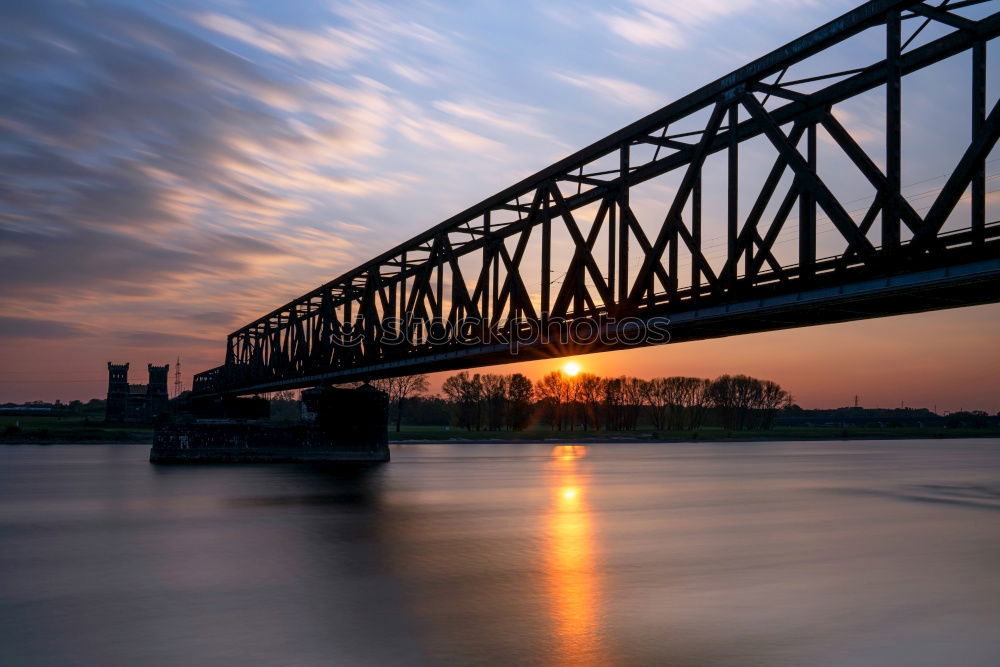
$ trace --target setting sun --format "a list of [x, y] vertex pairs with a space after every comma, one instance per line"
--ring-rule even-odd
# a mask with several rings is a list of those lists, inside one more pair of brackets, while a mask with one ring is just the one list
[[581, 369], [580, 365], [577, 362], [571, 361], [565, 364], [562, 368], [562, 372], [566, 375], [572, 377], [578, 375]]

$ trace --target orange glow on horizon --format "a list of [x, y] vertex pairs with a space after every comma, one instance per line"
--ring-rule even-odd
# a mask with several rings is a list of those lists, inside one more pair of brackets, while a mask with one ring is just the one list
[[[910, 407], [937, 408], [939, 413], [973, 409], [995, 414], [1000, 410], [1000, 386], [995, 341], [1000, 332], [1000, 303], [966, 308], [695, 341], [676, 341], [666, 345], [589, 354], [578, 351], [573, 357], [525, 360], [508, 365], [468, 369], [470, 373], [522, 373], [534, 382], [553, 372], [559, 372], [570, 359], [583, 365], [581, 371], [607, 378], [631, 376], [646, 379], [673, 376], [712, 378], [725, 374], [744, 374], [776, 382], [793, 395], [795, 403], [806, 409], [851, 406], [857, 394], [863, 408], [899, 407], [901, 401]], [[433, 394], [453, 371], [443, 371], [431, 376]]]

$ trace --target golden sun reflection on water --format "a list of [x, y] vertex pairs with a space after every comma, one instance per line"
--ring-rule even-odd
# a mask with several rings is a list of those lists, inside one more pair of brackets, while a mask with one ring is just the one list
[[560, 445], [553, 447], [552, 454], [553, 457], [560, 461], [571, 461], [584, 458], [587, 452], [585, 447], [573, 445]]
[[546, 515], [546, 568], [553, 629], [558, 648], [557, 662], [563, 664], [601, 664], [605, 662], [602, 653], [599, 613], [600, 599], [599, 577], [595, 563], [595, 552], [592, 519], [586, 498], [585, 480], [578, 470], [579, 461], [587, 455], [585, 447], [559, 446], [553, 449], [552, 476], [553, 500]]

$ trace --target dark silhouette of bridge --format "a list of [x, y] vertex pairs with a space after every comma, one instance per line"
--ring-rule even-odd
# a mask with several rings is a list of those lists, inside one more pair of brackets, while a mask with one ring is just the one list
[[[251, 393], [606, 350], [664, 341], [653, 334], [668, 329], [674, 342], [995, 302], [1000, 298], [1000, 223], [986, 221], [986, 163], [1000, 132], [998, 104], [987, 109], [986, 46], [1000, 31], [1000, 12], [986, 14], [983, 0], [926, 2], [873, 0], [550, 166], [228, 335], [225, 364], [195, 376], [194, 391], [201, 395]], [[929, 208], [918, 212], [905, 194], [902, 179], [902, 81], [925, 68], [961, 54], [971, 70], [968, 79], [971, 127], [956, 159], [942, 155], [939, 173], [948, 174]], [[885, 91], [874, 126], [884, 125], [880, 154], [872, 155], [835, 109], [873, 91]], [[869, 193], [861, 210], [837, 193], [851, 177]], [[830, 72], [827, 64], [836, 52], [859, 62], [850, 70]], [[918, 102], [945, 110], [957, 103], [946, 96], [922, 96]], [[655, 219], [638, 211], [652, 200], [663, 204]], [[726, 221], [713, 237], [706, 232], [713, 220]], [[766, 148], [770, 166], [754, 173]]]

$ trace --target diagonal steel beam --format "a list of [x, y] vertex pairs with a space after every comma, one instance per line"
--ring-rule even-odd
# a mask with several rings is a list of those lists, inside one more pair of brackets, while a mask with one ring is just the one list
[[765, 134], [778, 151], [782, 153], [789, 165], [793, 170], [801, 186], [809, 190], [851, 247], [855, 247], [863, 257], [871, 256], [874, 252], [874, 248], [865, 236], [861, 234], [853, 220], [833, 194], [809, 166], [807, 162], [794, 146], [789, 143], [788, 139], [771, 117], [752, 94], [743, 94], [740, 99], [743, 105], [763, 128]]
[[899, 190], [892, 190], [886, 176], [832, 113], [825, 113], [819, 120], [830, 135], [875, 188], [886, 197], [893, 198], [904, 222], [912, 233], [918, 233], [924, 226], [924, 221], [902, 194]]
[[924, 229], [912, 239], [917, 247], [925, 247], [930, 244], [954, 209], [962, 195], [969, 186], [976, 171], [981, 163], [995, 146], [1000, 135], [1000, 101], [998, 101], [986, 119], [981, 132], [970, 144], [926, 215]]
[[638, 302], [644, 292], [648, 290], [654, 263], [660, 263], [672, 232], [681, 223], [680, 218], [695, 183], [700, 176], [701, 169], [708, 152], [709, 145], [715, 138], [727, 110], [728, 105], [721, 103], [716, 104], [706, 125], [704, 133], [692, 156], [687, 169], [671, 205], [663, 225], [651, 250], [646, 256], [637, 275], [625, 305], [626, 309]]

